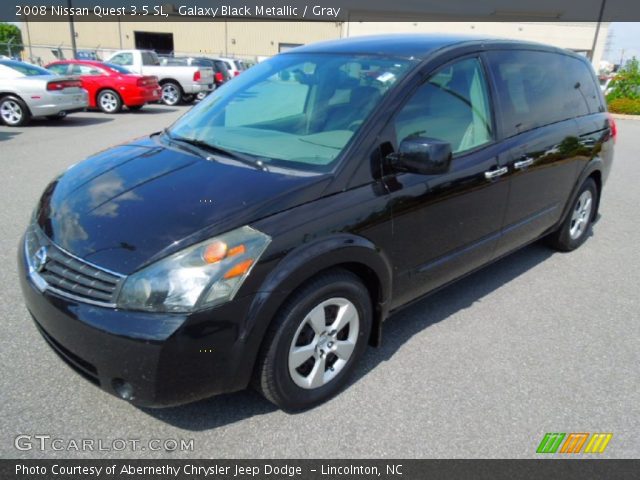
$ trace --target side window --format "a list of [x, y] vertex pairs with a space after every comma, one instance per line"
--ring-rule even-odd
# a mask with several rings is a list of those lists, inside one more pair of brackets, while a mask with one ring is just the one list
[[52, 65], [47, 69], [59, 75], [63, 75], [67, 74], [68, 68], [68, 64], [55, 64], [57, 65]]
[[71, 74], [76, 75], [102, 75], [103, 73], [102, 71], [94, 67], [91, 67], [86, 65], [82, 65], [74, 64], [71, 70]]
[[394, 122], [397, 145], [407, 137], [416, 136], [448, 141], [454, 154], [464, 152], [490, 142], [492, 138], [491, 111], [486, 80], [479, 59], [471, 58], [454, 63], [443, 68], [430, 77], [414, 94], [397, 115]]
[[564, 60], [566, 66], [565, 70], [567, 71], [574, 86], [575, 93], [587, 108], [587, 113], [596, 113], [604, 110], [596, 81], [595, 76], [588, 64], [576, 58], [566, 56]]
[[535, 128], [586, 114], [588, 110], [582, 97], [576, 87], [577, 79], [572, 77], [567, 69], [567, 60], [571, 59], [565, 55], [546, 52], [509, 50], [488, 52], [491, 68], [496, 82], [502, 108], [502, 117], [507, 137]]
[[159, 58], [158, 60], [157, 56], [150, 52], [143, 51], [141, 54], [142, 64], [146, 66], [155, 66], [160, 65]]
[[130, 53], [122, 53], [117, 55], [110, 59], [109, 63], [112, 63], [118, 65], [122, 65], [129, 66], [133, 65], [133, 55]]

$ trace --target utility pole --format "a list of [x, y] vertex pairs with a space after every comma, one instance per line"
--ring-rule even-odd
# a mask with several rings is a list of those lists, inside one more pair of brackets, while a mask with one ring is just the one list
[[[73, 16], [70, 12], [69, 19], [70, 32], [71, 38], [72, 53], [74, 60], [76, 57], [77, 51], [76, 40], [76, 36]], [[71, 0], [67, 0], [68, 6], [71, 13], [72, 9], [72, 4]]]
[[602, 0], [599, 14], [594, 37], [592, 48], [589, 56], [589, 60], [593, 62], [596, 47], [603, 16], [604, 11], [606, 3], [606, 0]]

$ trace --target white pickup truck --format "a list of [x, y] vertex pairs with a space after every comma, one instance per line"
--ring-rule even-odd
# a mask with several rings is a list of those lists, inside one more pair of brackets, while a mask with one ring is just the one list
[[192, 102], [198, 93], [212, 91], [214, 87], [214, 73], [212, 67], [184, 66], [161, 66], [159, 59], [155, 52], [148, 50], [122, 50], [116, 52], [108, 58], [106, 62], [123, 66], [133, 73], [156, 76], [162, 88], [162, 101], [167, 105], [173, 106], [181, 102], [188, 103]]

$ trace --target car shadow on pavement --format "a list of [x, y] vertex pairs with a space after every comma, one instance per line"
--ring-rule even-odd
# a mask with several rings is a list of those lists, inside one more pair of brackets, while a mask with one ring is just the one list
[[[383, 330], [382, 346], [378, 348], [369, 348], [348, 385], [357, 382], [384, 361], [388, 360], [410, 339], [417, 333], [428, 327], [446, 319], [457, 312], [470, 307], [488, 294], [513, 280], [550, 257], [555, 251], [537, 242], [486, 267], [447, 287], [412, 304], [393, 315], [385, 322]], [[276, 407], [251, 389], [241, 392], [222, 395], [183, 406], [160, 409], [139, 408], [144, 412], [162, 421], [186, 430], [199, 431], [212, 429], [237, 422], [241, 420], [275, 411]]]
[[170, 113], [175, 112], [179, 110], [179, 108], [164, 107], [158, 106], [153, 105], [153, 106], [148, 105], [139, 110], [131, 110], [125, 109], [122, 113], [134, 115], [144, 115], [155, 114]]
[[23, 132], [17, 131], [6, 130], [2, 129], [1, 131], [0, 129], [0, 142], [9, 140], [14, 137], [21, 134]]
[[90, 117], [82, 116], [82, 117], [70, 115], [62, 119], [57, 120], [41, 119], [34, 119], [29, 126], [38, 127], [82, 127], [84, 126], [101, 124], [113, 121], [115, 119], [111, 117]]

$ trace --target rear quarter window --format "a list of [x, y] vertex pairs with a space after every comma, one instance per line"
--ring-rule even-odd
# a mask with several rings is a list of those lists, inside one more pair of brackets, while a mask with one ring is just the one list
[[535, 128], [591, 113], [598, 110], [599, 98], [594, 90], [593, 80], [590, 73], [582, 61], [569, 56], [550, 52], [508, 50], [488, 52], [489, 64], [496, 83], [502, 114], [502, 122], [506, 136], [512, 136]]
[[160, 65], [159, 59], [158, 58], [155, 54], [151, 52], [147, 52], [143, 51], [141, 54], [142, 64], [146, 66], [155, 66]]

